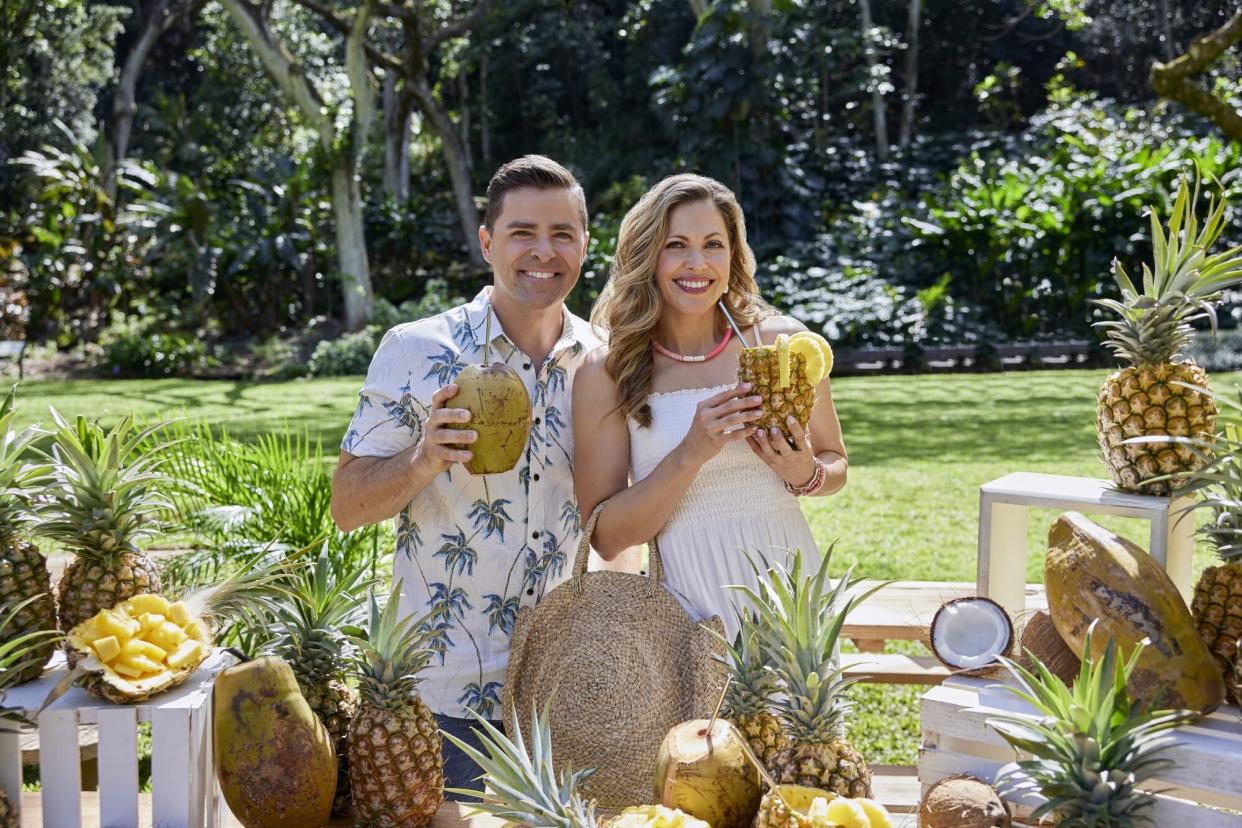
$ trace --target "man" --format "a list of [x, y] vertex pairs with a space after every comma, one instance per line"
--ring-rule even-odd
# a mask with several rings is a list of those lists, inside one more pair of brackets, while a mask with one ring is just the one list
[[[439, 718], [441, 729], [476, 745], [467, 709], [499, 721], [500, 695], [516, 613], [569, 575], [581, 531], [572, 478], [571, 383], [583, 356], [599, 343], [587, 322], [569, 313], [563, 302], [578, 280], [588, 244], [587, 211], [582, 188], [567, 169], [543, 156], [524, 156], [501, 167], [488, 185], [486, 218], [478, 233], [484, 258], [493, 268], [493, 282], [468, 303], [434, 317], [400, 325], [388, 332], [374, 355], [356, 412], [346, 434], [333, 483], [332, 516], [343, 531], [397, 516], [397, 545], [392, 578], [402, 583], [401, 612], [421, 616], [430, 612], [438, 656], [426, 670], [419, 692]], [[469, 411], [452, 407], [456, 376], [465, 365], [481, 363], [489, 313], [491, 337], [490, 359], [506, 362], [525, 381], [532, 403], [532, 428], [526, 451], [513, 471], [474, 477], [463, 466], [476, 433], [447, 427], [469, 422]], [[445, 739], [445, 786], [470, 788], [479, 771], [467, 757]]]

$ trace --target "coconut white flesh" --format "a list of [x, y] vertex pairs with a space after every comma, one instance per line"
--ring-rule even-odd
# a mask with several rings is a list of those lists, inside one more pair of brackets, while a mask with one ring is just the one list
[[971, 669], [991, 664], [1008, 651], [1012, 634], [1010, 625], [1002, 609], [992, 602], [983, 600], [962, 600], [946, 606], [938, 613], [932, 634], [932, 642], [938, 655], [947, 662], [963, 669]]

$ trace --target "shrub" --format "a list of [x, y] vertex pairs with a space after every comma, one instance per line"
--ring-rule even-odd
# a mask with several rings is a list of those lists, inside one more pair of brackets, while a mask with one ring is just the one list
[[96, 368], [112, 376], [138, 378], [156, 378], [194, 375], [210, 367], [215, 362], [208, 356], [206, 347], [199, 337], [173, 331], [153, 331], [152, 326], [135, 321], [119, 321], [110, 326], [101, 336], [102, 356], [96, 363]]
[[365, 374], [378, 343], [378, 327], [369, 327], [361, 331], [346, 334], [338, 339], [321, 341], [315, 348], [307, 365], [309, 375], [315, 377], [335, 376]]

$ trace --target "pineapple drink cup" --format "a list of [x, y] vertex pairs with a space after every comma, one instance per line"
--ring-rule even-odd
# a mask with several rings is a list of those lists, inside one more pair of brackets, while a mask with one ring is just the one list
[[793, 415], [805, 430], [809, 421], [815, 400], [815, 387], [830, 373], [833, 359], [831, 347], [823, 337], [810, 331], [803, 331], [790, 336], [781, 333], [773, 345], [744, 348], [739, 360], [739, 381], [751, 383], [752, 392], [762, 397], [762, 417], [752, 425], [769, 429], [778, 427], [789, 442], [794, 443], [786, 418]]

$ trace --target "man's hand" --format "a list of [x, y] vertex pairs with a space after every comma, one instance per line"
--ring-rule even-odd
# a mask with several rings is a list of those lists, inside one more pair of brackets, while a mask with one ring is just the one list
[[424, 424], [422, 438], [416, 446], [413, 462], [426, 468], [434, 475], [448, 469], [455, 463], [467, 463], [472, 457], [472, 451], [456, 447], [472, 443], [477, 440], [477, 431], [451, 428], [449, 424], [469, 422], [471, 415], [467, 409], [445, 407], [448, 400], [457, 394], [458, 386], [451, 382], [437, 390], [432, 397], [432, 413]]

